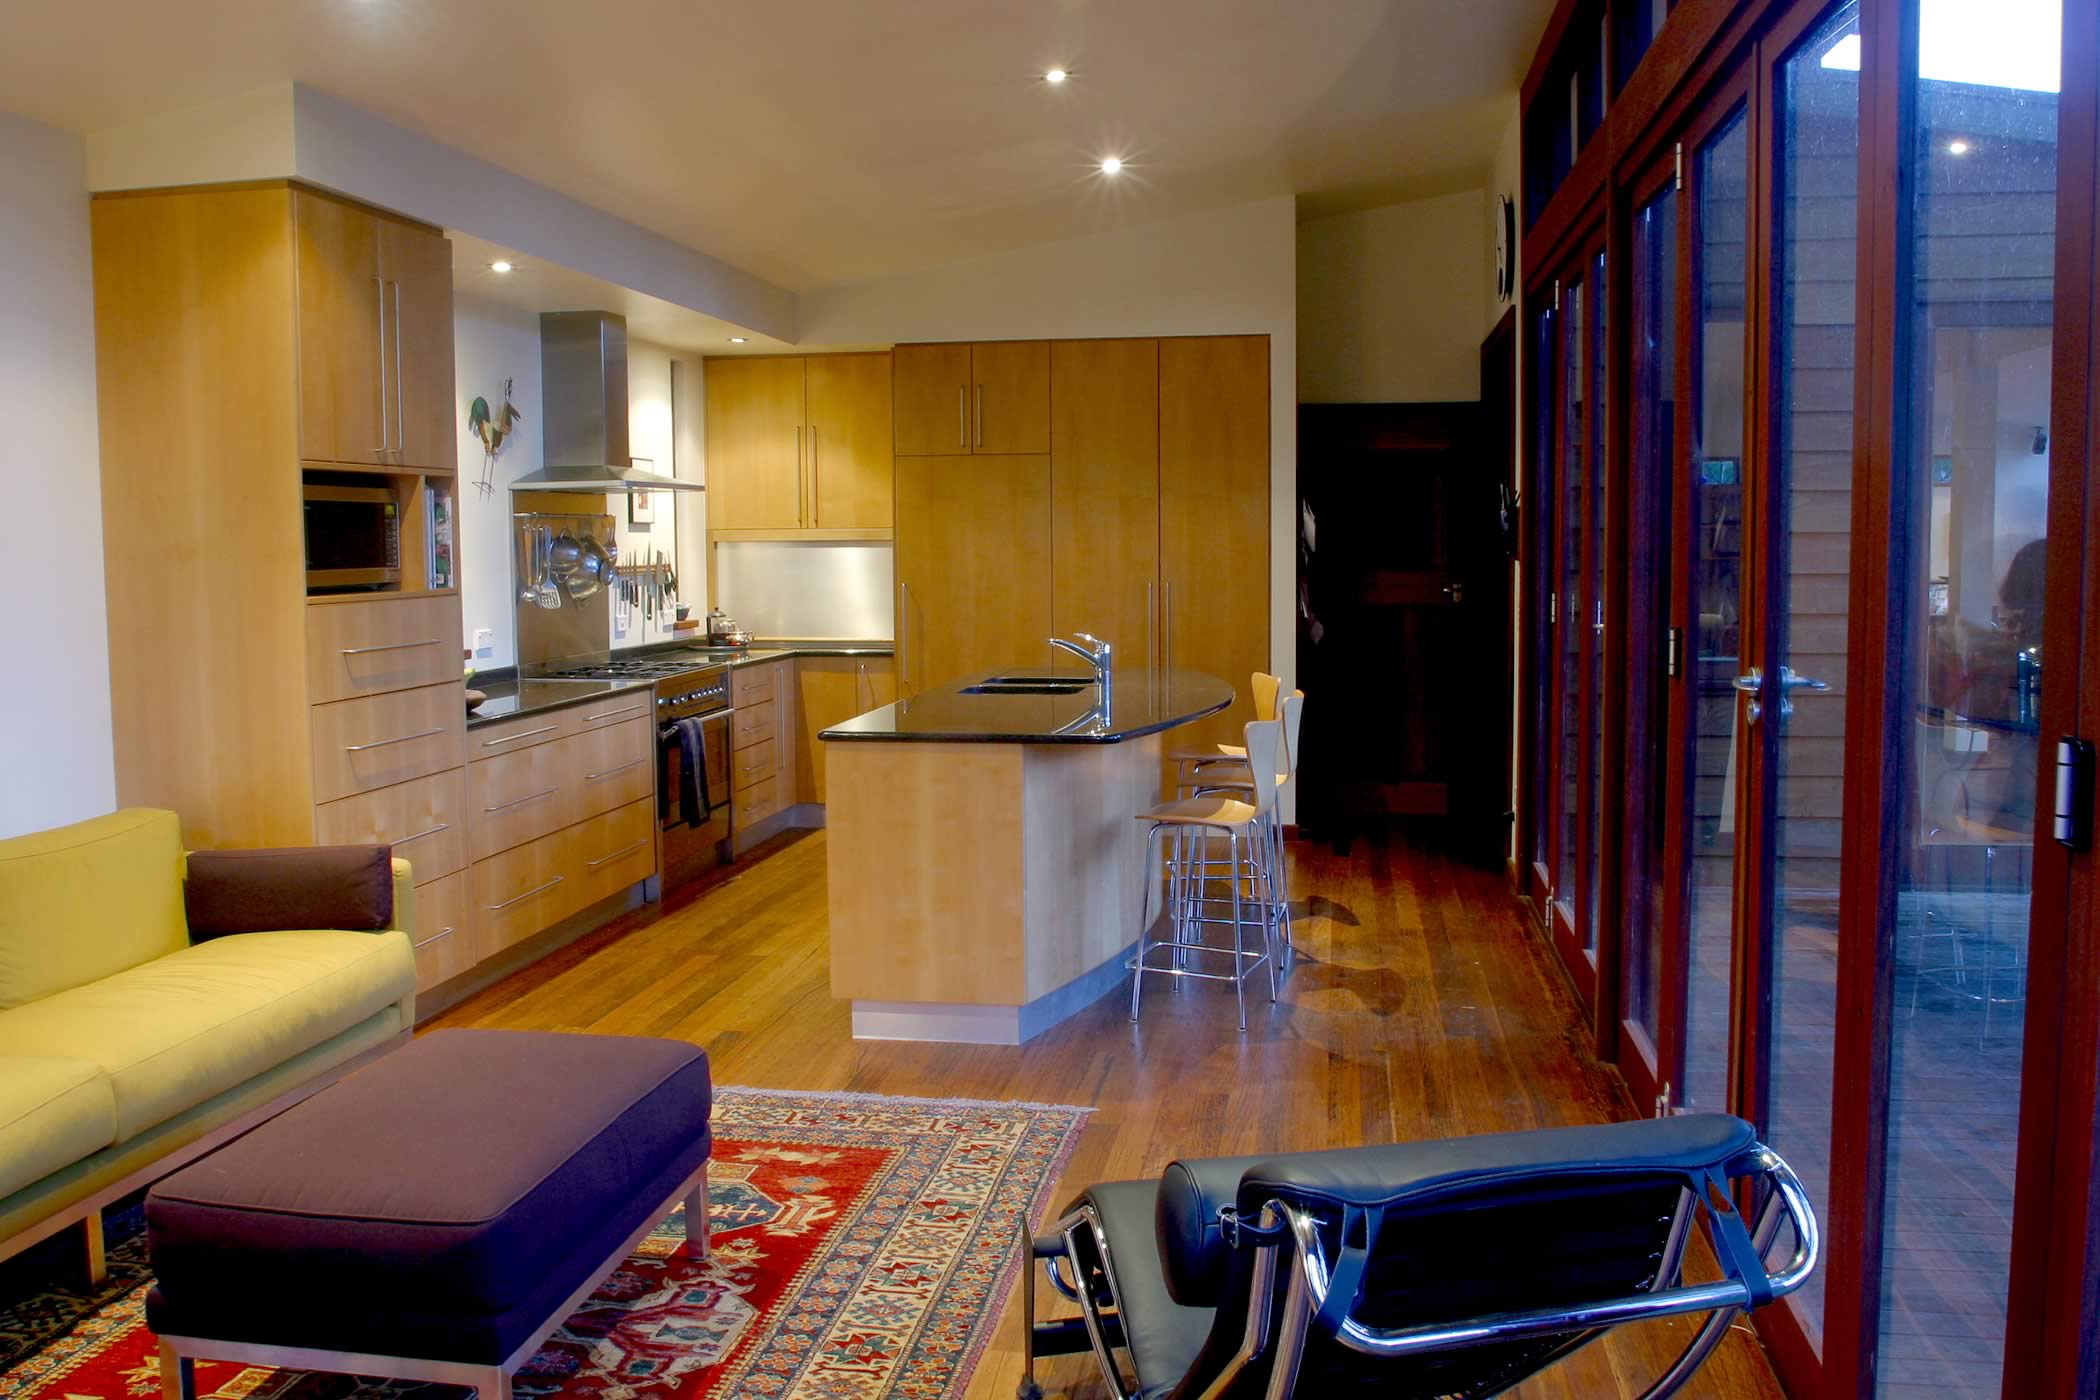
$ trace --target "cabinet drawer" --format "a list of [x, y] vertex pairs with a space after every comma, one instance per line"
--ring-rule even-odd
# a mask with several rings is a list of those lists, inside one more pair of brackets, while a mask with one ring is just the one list
[[462, 671], [460, 605], [457, 595], [406, 599], [316, 603], [307, 608], [307, 695], [310, 703], [325, 703], [359, 696], [421, 687], [459, 678]]
[[391, 844], [395, 855], [412, 863], [414, 883], [421, 887], [466, 867], [465, 769], [455, 769], [321, 805], [315, 811], [316, 840], [320, 844]]
[[442, 684], [313, 706], [312, 713], [314, 801], [323, 803], [457, 767], [463, 762], [464, 706], [461, 682], [456, 679]]
[[411, 930], [418, 970], [418, 991], [427, 990], [467, 971], [478, 960], [470, 921], [469, 878], [463, 870], [416, 889], [415, 929]]
[[468, 784], [473, 822], [472, 855], [478, 860], [546, 835], [588, 817], [654, 794], [654, 746], [648, 720], [635, 719], [597, 728], [472, 764]]
[[732, 715], [732, 747], [738, 751], [774, 737], [777, 703], [769, 700], [736, 709]]
[[781, 809], [778, 781], [769, 772], [766, 777], [734, 793], [732, 805], [732, 825], [734, 830], [742, 831], [769, 817]]
[[732, 756], [732, 770], [733, 787], [739, 792], [755, 783], [775, 777], [777, 770], [775, 740], [768, 739], [749, 747], [736, 750]]
[[754, 666], [740, 666], [733, 670], [731, 680], [732, 704], [740, 709], [748, 705], [756, 705], [776, 698], [776, 683], [780, 667], [777, 662]]
[[473, 916], [481, 921], [483, 952], [493, 953], [521, 941], [654, 872], [655, 816], [653, 802], [641, 801], [586, 820], [472, 865]]

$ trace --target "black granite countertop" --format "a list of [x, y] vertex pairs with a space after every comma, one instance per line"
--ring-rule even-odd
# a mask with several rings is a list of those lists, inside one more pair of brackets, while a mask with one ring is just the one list
[[[1060, 744], [1112, 743], [1163, 731], [1224, 710], [1236, 696], [1230, 683], [1209, 674], [1185, 670], [1124, 669], [1116, 672], [1105, 713], [1093, 683], [1072, 694], [969, 694], [967, 688], [999, 675], [1045, 675], [1043, 669], [1017, 667], [973, 677], [881, 707], [822, 732], [818, 738], [829, 741], [889, 741]], [[1060, 678], [1078, 682], [1077, 674]]]
[[478, 677], [471, 688], [482, 691], [488, 698], [468, 714], [466, 726], [469, 731], [489, 723], [550, 711], [630, 691], [649, 691], [652, 683], [646, 680], [606, 681], [580, 680], [548, 680], [536, 678], [487, 680]]

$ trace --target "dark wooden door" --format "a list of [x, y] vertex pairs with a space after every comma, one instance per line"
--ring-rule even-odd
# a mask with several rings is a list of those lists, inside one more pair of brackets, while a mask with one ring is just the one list
[[1499, 850], [1507, 813], [1508, 685], [1507, 577], [1494, 444], [1484, 442], [1480, 404], [1306, 405], [1300, 409], [1300, 668], [1309, 702], [1305, 722], [1301, 824], [1338, 840], [1392, 817], [1448, 817], [1463, 840]]

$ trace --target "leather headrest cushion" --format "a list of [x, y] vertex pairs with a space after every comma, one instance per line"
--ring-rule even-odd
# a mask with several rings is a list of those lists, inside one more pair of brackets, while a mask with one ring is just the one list
[[1228, 1250], [1218, 1219], [1219, 1208], [1233, 1204], [1245, 1170], [1269, 1157], [1237, 1157], [1174, 1161], [1161, 1176], [1155, 1210], [1156, 1241], [1169, 1294], [1179, 1304], [1192, 1307], [1216, 1307], [1219, 1301], [1219, 1289], [1227, 1273]]
[[187, 858], [184, 898], [190, 937], [197, 942], [225, 935], [268, 931], [317, 929], [364, 931], [390, 928], [394, 911], [392, 864], [387, 845], [191, 852]]

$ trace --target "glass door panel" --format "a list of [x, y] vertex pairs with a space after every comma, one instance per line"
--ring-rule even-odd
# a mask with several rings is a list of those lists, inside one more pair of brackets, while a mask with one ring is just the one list
[[1734, 679], [1742, 670], [1745, 361], [1748, 203], [1748, 120], [1740, 111], [1694, 152], [1693, 166], [1696, 203], [1693, 256], [1692, 409], [1688, 475], [1690, 538], [1689, 765], [1682, 1015], [1676, 1103], [1687, 1111], [1728, 1109], [1738, 805], [1744, 760]]
[[[2009, 1270], [2040, 730], [2041, 624], [2046, 569], [2061, 0], [1940, 0], [1921, 9], [1918, 87], [1910, 155], [1912, 281], [1898, 301], [1911, 318], [1911, 365], [1899, 379], [1898, 489], [1908, 491], [1910, 529], [1894, 550], [1893, 605], [1902, 620], [1900, 779], [1912, 817], [1896, 905], [1878, 1379], [1882, 1395], [1996, 1396], [2000, 1389]], [[1828, 676], [1825, 657], [1800, 655], [1797, 671]]]
[[[1775, 429], [1771, 480], [1763, 497], [1771, 526], [1763, 629], [1770, 643], [1757, 703], [1773, 776], [1765, 794], [1769, 863], [1760, 905], [1771, 912], [1761, 942], [1769, 967], [1767, 1101], [1759, 1117], [1771, 1143], [1800, 1174], [1819, 1216], [1828, 1219], [1846, 664], [1850, 557], [1854, 336], [1856, 301], [1860, 27], [1856, 3], [1839, 7], [1784, 62], [1779, 73], [1778, 274], [1774, 311]], [[1790, 1301], [1814, 1345], [1820, 1345], [1825, 1270]]]
[[[1523, 582], [1530, 617], [1545, 623], [1552, 615], [1551, 595], [1556, 585], [1554, 537], [1556, 390], [1554, 346], [1555, 319], [1547, 297], [1549, 304], [1534, 317], [1525, 382], [1530, 403], [1529, 471], [1525, 491], [1524, 527], [1527, 533], [1527, 571]], [[1551, 727], [1555, 715], [1553, 678], [1557, 664], [1557, 643], [1551, 623], [1534, 629], [1527, 651], [1526, 743], [1528, 752], [1526, 803], [1529, 826], [1524, 853], [1526, 875], [1546, 887], [1551, 883], [1553, 814], [1551, 795], [1552, 756]]]
[[1591, 257], [1589, 270], [1590, 312], [1583, 366], [1588, 376], [1584, 394], [1588, 417], [1585, 470], [1586, 580], [1583, 593], [1587, 609], [1584, 641], [1588, 651], [1584, 692], [1585, 769], [1584, 872], [1585, 899], [1579, 931], [1580, 947], [1594, 964], [1599, 925], [1605, 841], [1601, 822], [1605, 811], [1603, 750], [1604, 702], [1604, 571], [1608, 539], [1606, 474], [1604, 454], [1607, 421], [1606, 368], [1606, 335], [1610, 302], [1603, 250]]
[[1559, 547], [1558, 612], [1559, 657], [1557, 770], [1555, 774], [1556, 850], [1553, 892], [1555, 910], [1571, 930], [1577, 925], [1577, 863], [1584, 828], [1580, 757], [1583, 751], [1582, 706], [1584, 683], [1583, 648], [1589, 614], [1584, 595], [1583, 557], [1587, 460], [1583, 403], [1586, 380], [1585, 287], [1577, 280], [1562, 292], [1561, 360], [1563, 368], [1561, 418], [1561, 482], [1557, 498]]
[[1623, 857], [1625, 902], [1622, 976], [1624, 1021], [1638, 1036], [1643, 1067], [1659, 1085], [1669, 1073], [1661, 1063], [1660, 993], [1666, 935], [1667, 843], [1670, 810], [1669, 709], [1671, 679], [1663, 630], [1673, 615], [1672, 563], [1678, 270], [1676, 193], [1668, 184], [1633, 215], [1630, 302], [1632, 344], [1628, 494], [1628, 622], [1626, 842]]

